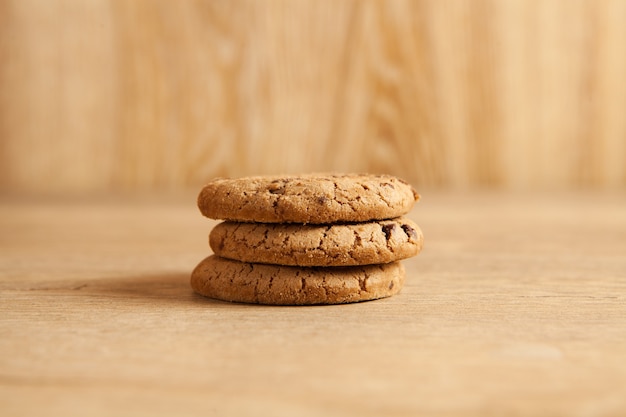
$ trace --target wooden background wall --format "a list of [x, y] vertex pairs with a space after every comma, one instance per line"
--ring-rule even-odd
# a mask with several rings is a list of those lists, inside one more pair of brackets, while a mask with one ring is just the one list
[[590, 187], [625, 189], [626, 183], [626, 0], [558, 0], [284, 1], [0, 0], [0, 189], [4, 192], [71, 192], [130, 189], [194, 187], [213, 176], [332, 170], [390, 172], [423, 187], [573, 188]]

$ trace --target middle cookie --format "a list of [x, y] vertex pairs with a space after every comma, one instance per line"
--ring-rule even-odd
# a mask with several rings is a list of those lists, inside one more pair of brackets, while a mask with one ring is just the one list
[[412, 220], [401, 217], [395, 219], [349, 224], [315, 225], [224, 222], [213, 228], [209, 237], [209, 243], [214, 253], [222, 257], [247, 262], [299, 266], [350, 266], [388, 263], [417, 255], [422, 250], [423, 236], [419, 227]]

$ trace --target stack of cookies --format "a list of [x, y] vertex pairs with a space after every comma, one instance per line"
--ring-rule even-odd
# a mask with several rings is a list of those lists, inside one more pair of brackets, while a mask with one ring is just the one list
[[370, 300], [395, 295], [404, 285], [405, 271], [399, 260], [417, 255], [422, 248], [423, 238], [421, 231], [415, 223], [401, 216], [409, 212], [419, 197], [409, 184], [395, 177], [382, 175], [335, 175], [321, 174], [289, 177], [254, 177], [235, 179], [217, 179], [204, 186], [198, 197], [198, 206], [204, 216], [225, 221], [214, 227], [209, 236], [209, 242], [214, 254], [201, 261], [192, 273], [191, 286], [198, 293], [208, 297], [227, 301], [281, 305], [336, 304]]

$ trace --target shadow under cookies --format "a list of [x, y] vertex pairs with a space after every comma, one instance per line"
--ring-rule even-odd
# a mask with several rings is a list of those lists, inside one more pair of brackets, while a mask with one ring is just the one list
[[144, 274], [130, 275], [121, 277], [103, 278], [75, 283], [70, 289], [78, 296], [87, 296], [107, 298], [123, 304], [139, 304], [150, 303], [155, 305], [174, 306], [188, 306], [202, 304], [209, 304], [215, 307], [230, 304], [205, 298], [194, 293], [189, 284], [190, 272], [167, 272], [151, 274]]

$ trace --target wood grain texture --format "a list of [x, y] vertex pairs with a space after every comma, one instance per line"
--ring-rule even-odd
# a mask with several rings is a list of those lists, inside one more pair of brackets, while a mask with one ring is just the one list
[[207, 234], [214, 223], [201, 217], [193, 205], [193, 194], [176, 198], [73, 200], [3, 200], [0, 209], [0, 414], [9, 416], [204, 415], [406, 416], [427, 415], [623, 416], [626, 410], [626, 198], [621, 194], [435, 194], [426, 194], [410, 215], [425, 232], [425, 250], [407, 263], [407, 281], [402, 293], [389, 299], [352, 305], [301, 308], [256, 306], [215, 302], [193, 294], [189, 286], [189, 272], [208, 253]]
[[400, 175], [416, 185], [463, 188], [623, 188], [626, 184], [626, 2], [620, 0], [400, 1], [214, 1], [0, 0], [0, 190], [7, 192], [63, 192], [194, 187], [215, 176], [324, 171], [362, 171]]

